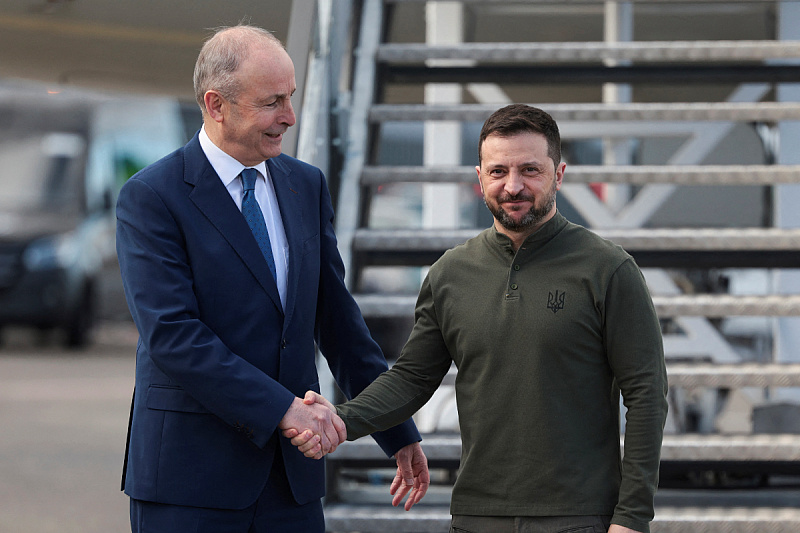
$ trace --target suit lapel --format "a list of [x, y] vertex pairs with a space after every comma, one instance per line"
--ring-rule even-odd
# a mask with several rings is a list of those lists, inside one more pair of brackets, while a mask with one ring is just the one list
[[194, 186], [188, 197], [216, 228], [232, 247], [270, 297], [279, 310], [283, 311], [276, 285], [268, 266], [254, 238], [249, 227], [216, 173], [208, 161], [200, 146], [197, 136], [187, 145], [184, 157], [185, 171], [184, 180]]
[[291, 185], [291, 169], [279, 158], [270, 158], [266, 162], [274, 186], [289, 249], [289, 264], [287, 276], [287, 293], [285, 326], [289, 324], [294, 307], [300, 275], [303, 242], [301, 231], [303, 227], [302, 210], [302, 200], [299, 194]]

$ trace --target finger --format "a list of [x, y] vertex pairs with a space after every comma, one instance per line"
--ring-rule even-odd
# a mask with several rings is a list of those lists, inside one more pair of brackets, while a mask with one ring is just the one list
[[283, 432], [282, 433], [284, 437], [291, 439], [295, 437], [299, 434], [298, 430], [294, 428], [288, 428], [290, 429], [283, 430]]
[[303, 399], [303, 403], [307, 405], [311, 405], [315, 403], [318, 403], [317, 393], [315, 391], [309, 390], [305, 393], [305, 395]]
[[330, 423], [325, 425], [325, 431], [326, 435], [330, 442], [330, 447], [324, 450], [326, 454], [334, 452], [340, 443], [339, 435], [333, 424]]
[[334, 413], [327, 411], [326, 421], [322, 423], [325, 436], [330, 440], [331, 444], [330, 448], [323, 450], [327, 453], [332, 453], [346, 438], [346, 429], [344, 428], [344, 424], [338, 416]]
[[303, 402], [309, 405], [316, 403], [328, 408], [329, 409], [334, 412], [336, 412], [335, 407], [329, 400], [322, 395], [312, 390], [306, 392]]
[[321, 446], [318, 442], [313, 448], [308, 450], [303, 453], [307, 458], [317, 459], [321, 458], [324, 454], [321, 449]]
[[398, 460], [398, 466], [395, 477], [390, 487], [390, 494], [395, 495], [392, 501], [392, 505], [396, 507], [401, 503], [403, 499], [412, 487], [405, 483], [404, 474], [400, 464], [401, 460]]
[[309, 429], [308, 429], [297, 435], [290, 440], [291, 444], [298, 447], [306, 443], [315, 437], [315, 434]]
[[330, 440], [329, 434], [328, 436], [324, 430], [320, 435], [321, 439], [321, 449], [323, 453], [330, 453], [332, 445], [331, 438]]
[[318, 435], [314, 435], [313, 438], [299, 445], [298, 446], [298, 450], [308, 456], [309, 451], [313, 450], [312, 456], [321, 450], [321, 440]]
[[402, 474], [399, 467], [395, 476], [390, 486], [390, 495], [394, 495], [399, 488], [403, 485], [403, 481]]
[[335, 413], [336, 411], [335, 407], [328, 399], [323, 396], [319, 394], [315, 394], [316, 399], [317, 403], [323, 405]]
[[425, 482], [418, 482], [406, 501], [405, 510], [408, 511], [424, 497], [429, 487], [429, 483]]
[[398, 489], [396, 492], [392, 501], [392, 505], [396, 507], [399, 506], [403, 499], [412, 487], [410, 487], [404, 483], [400, 483]]
[[413, 487], [415, 482], [415, 478], [411, 462], [411, 458], [405, 454], [398, 457], [397, 460], [397, 465], [403, 480], [404, 485], [409, 488]]
[[338, 437], [338, 444], [344, 443], [347, 439], [347, 432], [345, 424], [342, 420], [338, 415], [333, 415], [333, 425]]

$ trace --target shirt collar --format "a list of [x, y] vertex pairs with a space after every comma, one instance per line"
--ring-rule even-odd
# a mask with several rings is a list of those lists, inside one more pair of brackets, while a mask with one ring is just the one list
[[[569, 223], [558, 210], [553, 216], [532, 234], [526, 238], [521, 247], [523, 249], [537, 249], [544, 245], [565, 227]], [[495, 242], [502, 247], [507, 249], [513, 251], [511, 239], [506, 235], [498, 231], [493, 224], [491, 228], [491, 233]]]
[[[248, 168], [214, 144], [209, 137], [203, 125], [198, 135], [200, 144], [203, 151], [222, 182], [227, 188], [239, 175], [244, 168]], [[265, 162], [262, 162], [250, 168], [256, 168], [262, 176], [267, 176], [267, 170]]]

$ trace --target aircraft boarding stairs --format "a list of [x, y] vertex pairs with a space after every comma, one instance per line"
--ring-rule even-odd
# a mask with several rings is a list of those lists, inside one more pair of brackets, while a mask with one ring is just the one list
[[[513, 101], [539, 105], [560, 124], [568, 164], [558, 206], [571, 207], [588, 227], [624, 247], [644, 269], [664, 331], [670, 387], [670, 417], [662, 451], [662, 486], [657, 497], [653, 532], [800, 532], [800, 429], [753, 422], [754, 413], [792, 413], [792, 403], [779, 400], [800, 385], [800, 359], [776, 359], [768, 341], [766, 357], [751, 357], [728, 341], [736, 335], [721, 325], [756, 316], [769, 327], [800, 315], [800, 295], [776, 291], [754, 294], [726, 292], [724, 284], [710, 284], [710, 292], [685, 280], [720, 280], [719, 272], [772, 272], [800, 267], [800, 229], [774, 226], [771, 219], [746, 227], [657, 226], [649, 220], [672, 194], [691, 187], [710, 198], [736, 187], [750, 187], [770, 197], [777, 187], [798, 187], [800, 166], [780, 154], [793, 150], [776, 142], [782, 125], [800, 120], [800, 102], [775, 98], [778, 84], [800, 82], [800, 41], [770, 37], [748, 40], [632, 40], [634, 19], [663, 7], [667, 17], [693, 17], [699, 8], [690, 2], [500, 1], [423, 2], [416, 0], [366, 0], [361, 6], [347, 133], [338, 192], [337, 232], [348, 269], [348, 281], [370, 325], [401, 324], [402, 338], [410, 328], [420, 274], [411, 274], [417, 285], [402, 291], [380, 290], [387, 276], [432, 264], [444, 251], [475, 235], [486, 226], [437, 221], [388, 228], [385, 191], [434, 186], [434, 200], [419, 210], [465, 212], [463, 204], [475, 182], [474, 157], [460, 158], [461, 134], [475, 137], [463, 144], [474, 153], [479, 125], [496, 109]], [[395, 468], [370, 438], [343, 445], [328, 458], [327, 525], [331, 532], [447, 532], [449, 491], [458, 468], [460, 452], [452, 390], [454, 369], [432, 401], [417, 417], [435, 482], [425, 502], [407, 514], [389, 506], [388, 485]], [[546, 18], [551, 11], [566, 21], [588, 16], [604, 18], [604, 36], [564, 43], [572, 34], [569, 26], [552, 42], [532, 42], [514, 32], [516, 18]], [[424, 123], [425, 147], [421, 162], [384, 165], [388, 132]], [[738, 126], [748, 129], [764, 157], [759, 161], [720, 163], [710, 156]], [[686, 140], [660, 161], [631, 160], [632, 140], [671, 136]], [[717, 9], [722, 17], [736, 7], [789, 16], [775, 1], [717, 2], [704, 2], [703, 13]], [[572, 162], [570, 148], [589, 138], [602, 139], [602, 161], [586, 164]], [[402, 16], [428, 23], [428, 42], [412, 42], [392, 25]], [[478, 42], [481, 19], [509, 20], [498, 42]], [[675, 88], [659, 92], [665, 101], [632, 101], [636, 89], [649, 86]], [[717, 100], [680, 101], [688, 86]], [[730, 88], [727, 92], [701, 91], [713, 84]], [[544, 24], [526, 26], [538, 38]], [[388, 359], [396, 358], [400, 347], [385, 349]], [[783, 143], [800, 141], [797, 136], [780, 139]], [[453, 25], [462, 29], [447, 37]], [[732, 405], [745, 405], [739, 415]]]

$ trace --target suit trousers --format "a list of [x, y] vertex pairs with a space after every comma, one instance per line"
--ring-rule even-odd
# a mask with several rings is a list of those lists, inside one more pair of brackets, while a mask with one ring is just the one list
[[215, 509], [170, 505], [131, 499], [131, 525], [132, 533], [305, 533], [324, 533], [325, 527], [321, 499], [302, 506], [296, 503], [291, 493], [280, 452], [278, 452], [267, 483], [256, 503], [242, 510]]
[[611, 516], [565, 516], [543, 517], [517, 517], [454, 515], [451, 524], [450, 533], [606, 533], [610, 525]]

